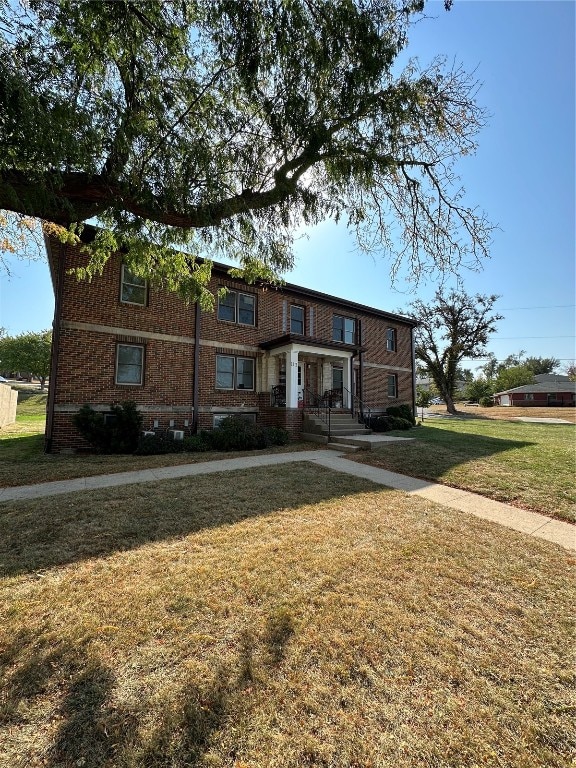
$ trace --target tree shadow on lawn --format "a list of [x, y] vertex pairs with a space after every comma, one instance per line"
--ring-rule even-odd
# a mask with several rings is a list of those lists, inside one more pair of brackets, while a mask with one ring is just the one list
[[[105, 766], [138, 765], [165, 768], [175, 765], [193, 766], [202, 764], [213, 734], [223, 726], [227, 718], [251, 705], [244, 695], [245, 688], [256, 684], [250, 670], [256, 646], [255, 638], [248, 632], [237, 638], [238, 654], [224, 667], [215, 669], [208, 680], [187, 679], [175, 691], [168, 688], [161, 706], [155, 707], [154, 722], [143, 730], [142, 725], [148, 718], [147, 703], [138, 698], [130, 705], [115, 701], [114, 692], [117, 682], [113, 671], [81, 645], [62, 639], [56, 645], [41, 634], [29, 631], [19, 632], [0, 654], [0, 682], [3, 692], [0, 714], [0, 727], [7, 727], [14, 733], [27, 725], [29, 710], [53, 701], [58, 725], [48, 744], [43, 749], [45, 768], [62, 768], [66, 766], [81, 766], [85, 768], [101, 768]], [[33, 762], [37, 745], [33, 739], [27, 749], [20, 743], [16, 766]], [[276, 664], [270, 657], [268, 665]]]
[[31, 573], [95, 557], [104, 557], [117, 552], [134, 549], [147, 543], [181, 537], [206, 529], [238, 523], [243, 520], [305, 505], [382, 488], [367, 481], [303, 462], [278, 466], [225, 472], [195, 477], [130, 485], [23, 501], [0, 503], [0, 577]]
[[415, 439], [409, 442], [385, 444], [375, 449], [372, 453], [353, 457], [359, 461], [377, 466], [385, 464], [388, 469], [425, 479], [438, 479], [447, 471], [468, 462], [498, 455], [507, 452], [537, 445], [535, 442], [485, 436], [474, 433], [456, 432], [438, 427], [428, 428], [424, 426], [412, 431]]

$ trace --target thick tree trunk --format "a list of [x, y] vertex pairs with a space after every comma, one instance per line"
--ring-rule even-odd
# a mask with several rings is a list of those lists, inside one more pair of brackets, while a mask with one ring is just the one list
[[445, 393], [444, 397], [446, 405], [446, 409], [449, 414], [455, 415], [456, 413], [456, 409], [453, 400], [451, 396]]

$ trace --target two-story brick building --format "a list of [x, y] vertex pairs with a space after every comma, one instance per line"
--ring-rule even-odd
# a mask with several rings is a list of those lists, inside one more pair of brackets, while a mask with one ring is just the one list
[[214, 427], [225, 415], [240, 414], [264, 424], [286, 427], [295, 438], [301, 433], [303, 413], [307, 404], [330, 401], [332, 407], [353, 410], [366, 406], [377, 412], [391, 405], [414, 403], [413, 320], [293, 285], [251, 285], [229, 276], [227, 267], [214, 264], [210, 289], [228, 288], [212, 312], [201, 311], [197, 304], [188, 304], [176, 294], [160, 289], [133, 275], [123, 263], [121, 253], [108, 262], [101, 277], [80, 282], [69, 270], [85, 263], [86, 257], [79, 249], [48, 239], [46, 244], [56, 300], [53, 334], [53, 355], [47, 416], [46, 451], [70, 450], [86, 446], [73, 426], [72, 417], [85, 402], [105, 413], [113, 402], [135, 401], [143, 415], [145, 430], [174, 429], [189, 431]]

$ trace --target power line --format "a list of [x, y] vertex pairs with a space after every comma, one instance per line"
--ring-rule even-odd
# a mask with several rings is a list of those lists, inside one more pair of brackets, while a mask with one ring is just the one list
[[570, 305], [550, 305], [542, 306], [522, 307], [502, 308], [498, 308], [498, 311], [504, 311], [527, 310], [543, 309], [562, 308], [572, 308], [576, 307], [576, 304]]
[[535, 339], [548, 339], [571, 338], [576, 338], [576, 335], [556, 335], [552, 336], [534, 336], [514, 337], [510, 337], [494, 336], [500, 340], [512, 340]]

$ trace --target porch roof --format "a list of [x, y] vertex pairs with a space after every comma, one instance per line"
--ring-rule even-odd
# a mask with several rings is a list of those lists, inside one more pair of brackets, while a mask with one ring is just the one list
[[270, 350], [292, 344], [308, 346], [340, 351], [350, 353], [354, 355], [360, 352], [364, 352], [366, 348], [359, 345], [333, 341], [329, 341], [292, 333], [288, 333], [276, 338], [262, 342], [258, 345], [261, 349]]

